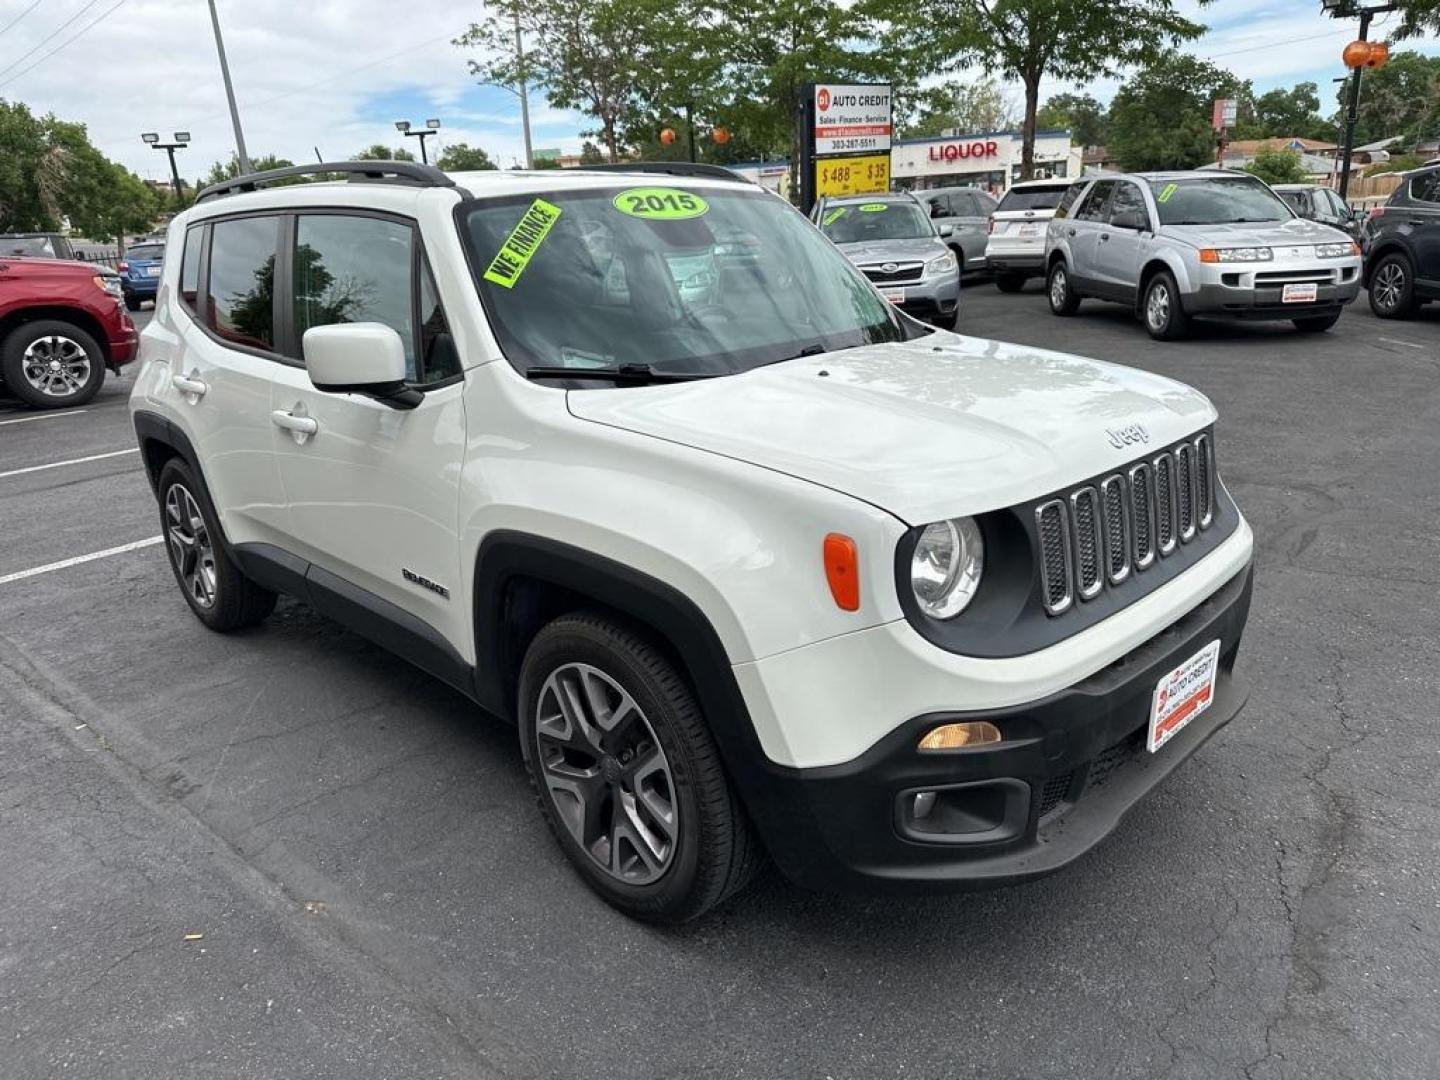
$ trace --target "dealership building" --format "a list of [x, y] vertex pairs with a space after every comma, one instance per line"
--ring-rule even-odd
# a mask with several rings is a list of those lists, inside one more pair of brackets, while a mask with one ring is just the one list
[[[893, 188], [913, 190], [953, 186], [977, 186], [999, 193], [1019, 179], [1022, 157], [1022, 134], [1016, 130], [962, 135], [894, 140], [891, 153], [891, 179]], [[1034, 157], [1036, 178], [1081, 176], [1083, 149], [1071, 143], [1069, 130], [1037, 130]], [[742, 162], [731, 164], [730, 168], [772, 190], [780, 190], [789, 165], [781, 159], [764, 162]]]

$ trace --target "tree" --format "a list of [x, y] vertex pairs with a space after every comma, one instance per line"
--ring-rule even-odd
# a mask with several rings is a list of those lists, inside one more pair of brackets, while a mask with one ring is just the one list
[[1131, 78], [1116, 94], [1109, 110], [1107, 143], [1112, 157], [1127, 171], [1193, 168], [1217, 158], [1216, 138], [1210, 122], [1214, 98], [1234, 96], [1238, 84], [1232, 75], [1205, 61], [1184, 54], [1170, 53]]
[[[487, 82], [513, 88], [522, 82], [543, 86], [547, 100], [557, 108], [578, 109], [597, 120], [610, 161], [619, 160], [619, 126], [645, 73], [642, 66], [653, 13], [659, 0], [492, 0], [487, 17], [453, 41], [457, 47], [482, 49], [488, 59], [468, 61], [469, 72]], [[525, 39], [523, 62], [516, 56], [515, 37], [517, 25]]]
[[1015, 118], [1012, 104], [998, 84], [991, 78], [968, 83], [949, 81], [938, 86], [921, 90], [917, 93], [914, 106], [918, 114], [914, 121], [904, 123], [904, 135], [911, 137], [938, 136], [949, 130], [964, 134], [973, 134], [1005, 129], [1013, 125]]
[[[975, 61], [988, 73], [1018, 80], [1024, 87], [1022, 178], [1033, 177], [1035, 132], [1040, 82], [1045, 77], [1081, 82], [1118, 72], [1119, 67], [1153, 62], [1174, 44], [1199, 37], [1205, 27], [1178, 14], [1174, 0], [1111, 0], [1081, 4], [1071, 0], [919, 0], [894, 13], [896, 22], [887, 44], [947, 56], [949, 70]], [[888, 4], [888, 0], [871, 0], [873, 5]]]
[[591, 141], [585, 140], [582, 145], [580, 157], [580, 161], [581, 165], [591, 165], [603, 163], [604, 158], [599, 148]]
[[1305, 182], [1308, 178], [1297, 152], [1267, 145], [1259, 148], [1255, 156], [1243, 169], [1270, 184], [1295, 183]]
[[[237, 155], [233, 153], [227, 161], [213, 163], [207, 174], [197, 183], [199, 187], [222, 183], [240, 176], [243, 172]], [[279, 157], [273, 154], [266, 154], [251, 159], [251, 171], [259, 172], [282, 168], [293, 167], [295, 163], [291, 160]], [[286, 183], [302, 182], [300, 177]]]
[[[1400, 135], [1407, 143], [1440, 133], [1440, 57], [1430, 57], [1414, 51], [1393, 52], [1386, 66], [1363, 72], [1355, 135], [1356, 145]], [[1348, 106], [1348, 86], [1342, 85], [1337, 93], [1342, 119]]]
[[1106, 141], [1105, 107], [1092, 95], [1064, 93], [1050, 96], [1037, 114], [1036, 121], [1037, 128], [1066, 128], [1070, 130], [1073, 142], [1082, 147], [1104, 145]]
[[1398, 7], [1402, 20], [1393, 35], [1397, 40], [1421, 36], [1427, 33], [1440, 34], [1440, 0], [1399, 0]]
[[353, 160], [360, 161], [388, 161], [415, 162], [416, 158], [412, 152], [403, 148], [390, 148], [381, 143], [374, 143], [355, 155]]
[[493, 170], [497, 167], [486, 151], [478, 147], [472, 147], [463, 142], [447, 145], [436, 161], [438, 168], [448, 171], [466, 171]]
[[1253, 105], [1256, 123], [1262, 131], [1259, 137], [1329, 138], [1334, 136], [1334, 128], [1318, 114], [1320, 105], [1317, 85], [1312, 82], [1301, 82], [1289, 90], [1275, 89], [1256, 97]]

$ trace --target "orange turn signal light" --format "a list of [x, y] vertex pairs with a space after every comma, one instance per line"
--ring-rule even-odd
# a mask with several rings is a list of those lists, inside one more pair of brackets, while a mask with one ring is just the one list
[[1220, 261], [1218, 249], [1200, 249], [1199, 254], [1199, 258], [1202, 263], [1219, 263]]
[[858, 611], [860, 604], [860, 588], [857, 547], [853, 539], [846, 535], [832, 533], [825, 536], [823, 548], [823, 560], [826, 576], [832, 596], [838, 607], [845, 611]]
[[1002, 738], [999, 729], [993, 724], [987, 721], [976, 721], [945, 724], [932, 729], [919, 741], [918, 749], [922, 751], [941, 751], [999, 742]]

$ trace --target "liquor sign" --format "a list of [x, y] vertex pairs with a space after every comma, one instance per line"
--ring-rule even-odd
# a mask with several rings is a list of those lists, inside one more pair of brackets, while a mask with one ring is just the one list
[[890, 155], [886, 154], [818, 159], [815, 165], [815, 192], [817, 197], [852, 195], [888, 191], [890, 179]]
[[802, 207], [807, 213], [819, 196], [888, 191], [890, 176], [890, 155], [893, 133], [893, 93], [889, 84], [818, 84], [808, 84], [802, 104], [806, 138], [802, 140], [799, 176], [802, 186]]

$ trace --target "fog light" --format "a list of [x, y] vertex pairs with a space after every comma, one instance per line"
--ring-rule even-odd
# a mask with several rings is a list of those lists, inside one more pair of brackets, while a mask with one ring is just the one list
[[936, 799], [936, 791], [923, 791], [916, 793], [913, 797], [913, 804], [911, 810], [911, 817], [917, 821], [928, 817], [934, 807]]
[[932, 729], [919, 741], [918, 749], [922, 751], [940, 751], [998, 742], [1003, 738], [997, 727], [990, 722], [980, 721], [946, 724]]

